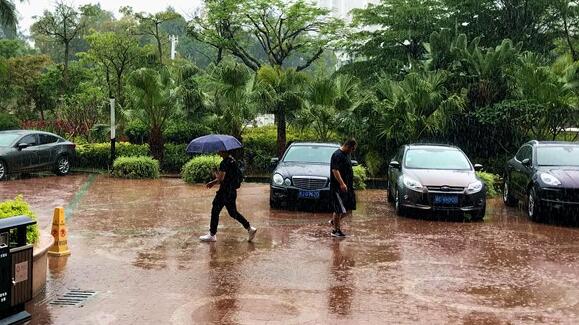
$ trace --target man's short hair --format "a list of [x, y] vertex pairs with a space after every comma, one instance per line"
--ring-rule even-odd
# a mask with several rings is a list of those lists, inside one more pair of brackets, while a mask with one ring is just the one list
[[351, 138], [349, 139], [344, 142], [344, 146], [347, 146], [351, 148], [355, 148], [357, 145], [357, 141], [353, 138]]

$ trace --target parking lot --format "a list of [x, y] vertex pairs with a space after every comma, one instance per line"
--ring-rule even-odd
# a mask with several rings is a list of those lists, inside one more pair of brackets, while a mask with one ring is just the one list
[[[489, 200], [485, 222], [469, 223], [397, 217], [381, 189], [358, 192], [359, 208], [346, 223], [345, 232], [351, 235], [343, 241], [329, 237], [328, 213], [272, 211], [269, 207], [269, 187], [262, 184], [243, 184], [239, 194], [239, 208], [259, 231], [254, 243], [246, 243], [246, 232], [223, 211], [217, 244], [200, 243], [197, 237], [207, 231], [213, 191], [200, 186], [185, 185], [180, 179], [130, 181], [92, 175], [73, 175], [68, 177], [45, 177], [3, 182], [0, 187], [0, 201], [22, 193], [38, 215], [42, 229], [50, 227], [52, 208], [66, 206], [72, 256], [62, 259], [50, 259], [47, 293], [28, 307], [34, 314], [32, 324], [405, 324], [499, 324], [514, 323], [537, 324], [579, 324], [579, 229], [533, 223], [519, 209], [505, 208], [500, 200]], [[78, 306], [58, 306], [50, 303], [70, 289], [94, 291], [95, 295]]]

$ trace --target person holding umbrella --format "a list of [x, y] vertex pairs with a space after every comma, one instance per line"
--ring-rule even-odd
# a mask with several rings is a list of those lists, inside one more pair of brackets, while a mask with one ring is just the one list
[[219, 184], [219, 189], [216, 194], [212, 204], [210, 227], [209, 233], [199, 238], [202, 242], [215, 242], [219, 219], [221, 211], [225, 207], [231, 217], [239, 222], [248, 232], [248, 241], [252, 242], [257, 231], [237, 209], [236, 203], [237, 195], [237, 190], [241, 184], [243, 176], [241, 171], [236, 161], [230, 154], [231, 151], [242, 147], [241, 143], [234, 137], [223, 135], [211, 135], [194, 139], [187, 148], [187, 152], [191, 154], [208, 153], [218, 152], [222, 159], [218, 170], [215, 175], [215, 179], [208, 183], [206, 187], [210, 189]]

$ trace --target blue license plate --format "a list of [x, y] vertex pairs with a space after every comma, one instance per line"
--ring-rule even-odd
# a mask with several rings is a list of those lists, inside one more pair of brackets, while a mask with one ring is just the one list
[[320, 192], [318, 191], [299, 191], [298, 196], [299, 199], [316, 199], [316, 200], [320, 198]]
[[432, 202], [436, 205], [458, 205], [459, 203], [459, 199], [458, 195], [435, 195], [434, 198], [434, 202]]

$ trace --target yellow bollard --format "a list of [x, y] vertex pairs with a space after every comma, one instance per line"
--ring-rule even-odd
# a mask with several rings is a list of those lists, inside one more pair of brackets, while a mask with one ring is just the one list
[[66, 256], [71, 254], [70, 250], [69, 250], [67, 241], [68, 231], [67, 227], [65, 223], [65, 217], [64, 208], [60, 207], [54, 209], [54, 213], [51, 233], [55, 240], [53, 246], [49, 249], [48, 254], [51, 256]]

